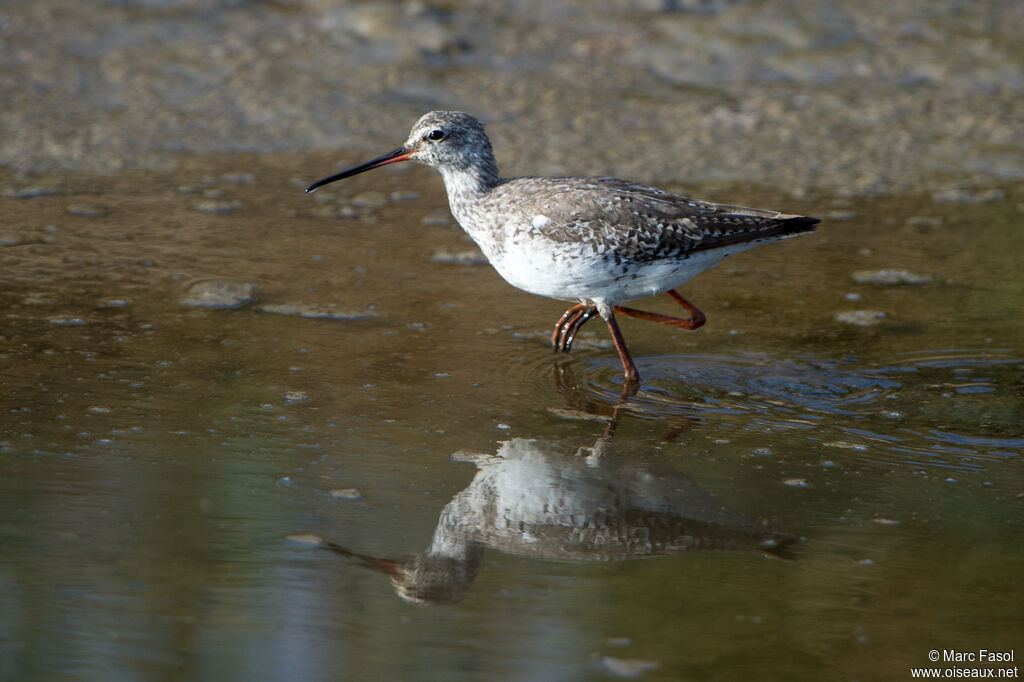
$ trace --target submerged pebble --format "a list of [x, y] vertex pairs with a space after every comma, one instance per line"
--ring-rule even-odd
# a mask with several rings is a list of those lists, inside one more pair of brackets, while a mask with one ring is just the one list
[[399, 190], [391, 192], [388, 196], [388, 199], [392, 202], [401, 202], [412, 201], [420, 198], [421, 194], [419, 192], [411, 190]]
[[932, 276], [918, 274], [906, 269], [881, 269], [879, 270], [859, 270], [854, 272], [852, 277], [855, 282], [862, 284], [896, 285], [901, 284], [924, 284], [932, 281]]
[[41, 292], [33, 292], [24, 296], [21, 300], [21, 305], [37, 305], [41, 306], [52, 305], [55, 303], [55, 299]]
[[1001, 189], [996, 188], [981, 190], [971, 190], [958, 187], [950, 187], [934, 193], [932, 197], [934, 202], [941, 203], [965, 203], [969, 204], [986, 203], [1000, 200], [1005, 197], [1005, 191]]
[[238, 200], [230, 200], [208, 199], [208, 200], [196, 202], [190, 205], [191, 209], [199, 212], [211, 214], [225, 214], [234, 212], [243, 207], [243, 203]]
[[109, 210], [103, 207], [90, 204], [73, 204], [67, 207], [67, 214], [82, 217], [102, 217], [109, 214]]
[[255, 180], [253, 173], [243, 172], [229, 172], [223, 174], [219, 177], [219, 181], [238, 184], [252, 184]]
[[63, 190], [57, 187], [35, 186], [27, 186], [20, 188], [9, 187], [4, 189], [2, 195], [7, 198], [12, 198], [25, 199], [63, 194]]
[[313, 546], [321, 546], [327, 543], [323, 536], [312, 533], [296, 533], [285, 536], [286, 540], [299, 544]]
[[866, 445], [844, 441], [828, 441], [821, 444], [825, 447], [848, 449], [859, 451], [865, 451], [868, 449]]
[[447, 264], [466, 266], [485, 265], [489, 262], [479, 249], [471, 249], [455, 252], [446, 250], [436, 251], [431, 255], [430, 261]]
[[377, 312], [366, 310], [354, 310], [342, 307], [336, 304], [313, 304], [285, 302], [281, 303], [264, 303], [255, 308], [261, 312], [276, 314], [296, 316], [313, 319], [354, 320], [373, 318], [379, 316]]
[[452, 224], [452, 220], [447, 213], [432, 213], [424, 216], [421, 220], [421, 224], [428, 226], [447, 226]]
[[358, 500], [363, 498], [361, 491], [357, 488], [342, 488], [330, 490], [331, 497], [335, 499]]
[[906, 225], [911, 227], [920, 228], [933, 228], [940, 227], [943, 221], [941, 217], [931, 216], [912, 216], [906, 220]]
[[659, 662], [641, 659], [630, 659], [605, 656], [600, 659], [600, 663], [607, 672], [618, 677], [628, 679], [636, 679], [648, 672], [659, 668]]
[[857, 326], [867, 327], [879, 324], [888, 315], [884, 312], [875, 310], [855, 310], [853, 311], [841, 311], [836, 313], [834, 317], [836, 321]]
[[183, 305], [205, 307], [230, 308], [240, 307], [253, 301], [257, 286], [251, 283], [226, 280], [204, 280], [196, 283], [189, 287], [185, 295], [179, 302]]
[[97, 304], [97, 308], [117, 308], [132, 306], [132, 301], [128, 299], [118, 298], [106, 298], [100, 300]]
[[355, 195], [351, 201], [351, 205], [357, 208], [374, 209], [384, 206], [388, 201], [387, 195], [379, 191], [368, 191]]
[[58, 315], [56, 316], [52, 316], [48, 318], [50, 324], [61, 326], [76, 326], [88, 324], [91, 321], [86, 318], [78, 316], [72, 316]]
[[287, 392], [282, 396], [286, 402], [284, 403], [289, 405], [308, 401], [310, 396], [304, 391], [296, 390]]

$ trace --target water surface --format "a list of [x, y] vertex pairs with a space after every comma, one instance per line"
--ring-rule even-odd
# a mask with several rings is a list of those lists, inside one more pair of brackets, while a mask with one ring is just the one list
[[[545, 343], [563, 305], [512, 290], [488, 267], [446, 262], [473, 247], [447, 217], [439, 180], [424, 168], [385, 170], [307, 197], [300, 188], [334, 165], [324, 156], [187, 157], [176, 171], [99, 176], [69, 173], [3, 178], [4, 197], [2, 399], [5, 416], [0, 433], [0, 672], [12, 679], [590, 679], [631, 675], [663, 679], [899, 679], [937, 647], [1020, 649], [1024, 434], [1019, 191], [985, 204], [937, 202], [927, 195], [858, 201], [822, 195], [778, 207], [828, 216], [818, 233], [737, 256], [683, 289], [709, 315], [709, 325], [692, 334], [627, 319], [622, 325], [646, 382], [635, 396], [623, 396], [620, 364], [600, 324], [586, 328], [572, 356], [556, 356]], [[778, 206], [780, 196], [754, 188], [695, 187], [687, 193], [712, 199]], [[901, 268], [931, 280], [916, 284], [857, 283], [854, 272]], [[189, 304], [212, 281], [228, 307]], [[885, 313], [865, 327], [836, 319], [852, 309]], [[642, 305], [672, 313], [669, 299]]]

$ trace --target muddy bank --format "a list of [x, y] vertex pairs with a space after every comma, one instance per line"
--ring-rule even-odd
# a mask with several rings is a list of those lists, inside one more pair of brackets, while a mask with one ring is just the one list
[[158, 0], [17, 0], [0, 6], [0, 162], [19, 172], [174, 168], [180, 153], [344, 149], [356, 156], [394, 147], [420, 113], [435, 108], [462, 108], [488, 121], [505, 174], [611, 174], [664, 182], [759, 182], [802, 192], [812, 189], [853, 194], [943, 189], [958, 184], [987, 187], [1024, 177], [1021, 101], [1024, 75], [1016, 27], [1024, 23], [1024, 6], [1016, 2], [838, 2], [588, 2], [372, 3], [295, 0], [284, 2], [166, 2]]

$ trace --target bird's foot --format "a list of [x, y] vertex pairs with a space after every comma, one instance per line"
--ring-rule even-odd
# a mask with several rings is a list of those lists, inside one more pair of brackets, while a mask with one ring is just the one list
[[569, 352], [576, 335], [581, 327], [590, 319], [598, 314], [597, 307], [584, 304], [576, 304], [567, 310], [555, 325], [552, 335], [552, 345], [556, 351]]

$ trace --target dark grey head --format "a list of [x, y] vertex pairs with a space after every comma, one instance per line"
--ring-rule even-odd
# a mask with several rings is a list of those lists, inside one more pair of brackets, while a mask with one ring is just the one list
[[474, 117], [463, 112], [447, 111], [433, 111], [422, 116], [413, 127], [404, 145], [382, 156], [314, 183], [306, 191], [311, 192], [324, 185], [385, 165], [402, 161], [411, 160], [439, 169], [444, 173], [451, 171], [469, 171], [480, 176], [485, 183], [497, 182], [497, 170], [490, 142], [481, 123]]

